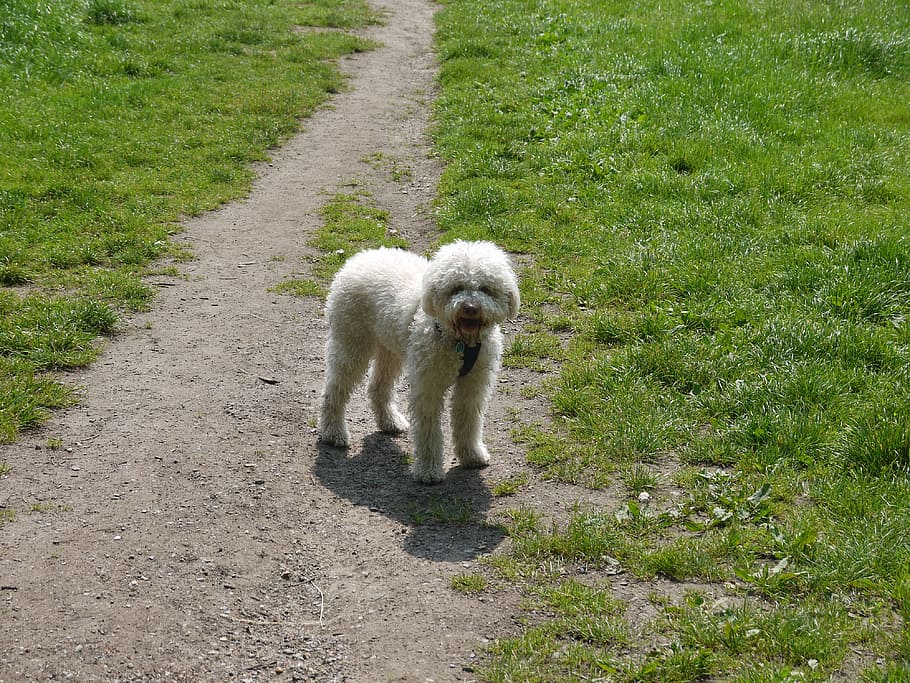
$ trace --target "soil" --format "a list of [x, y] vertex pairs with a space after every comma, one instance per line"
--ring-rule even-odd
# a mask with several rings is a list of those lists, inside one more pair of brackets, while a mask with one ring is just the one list
[[[523, 453], [508, 437], [516, 419], [535, 420], [546, 412], [538, 400], [523, 398], [520, 388], [537, 379], [525, 372], [504, 372], [486, 428], [494, 463], [484, 471], [451, 468], [444, 484], [430, 488], [410, 481], [405, 460], [409, 440], [376, 434], [362, 393], [356, 396], [350, 414], [353, 443], [348, 451], [318, 446], [313, 428], [322, 379], [325, 326], [318, 299], [276, 295], [269, 288], [307, 269], [309, 235], [319, 226], [319, 209], [330, 196], [355, 184], [391, 213], [393, 226], [420, 252], [431, 248], [437, 238], [431, 211], [442, 163], [432, 157], [425, 133], [437, 72], [431, 45], [434, 5], [427, 0], [384, 0], [384, 24], [363, 32], [383, 47], [341, 61], [351, 87], [303, 123], [304, 129], [263, 164], [249, 198], [185, 223], [179, 238], [197, 258], [180, 266], [182, 277], [151, 277], [160, 292], [151, 311], [130, 318], [93, 366], [63, 379], [82, 388], [79, 406], [56, 413], [46, 426], [3, 448], [2, 458], [12, 469], [0, 481], [0, 506], [17, 512], [0, 530], [0, 682], [33, 680], [124, 681], [192, 680], [363, 681], [470, 681], [488, 642], [512, 631], [519, 598], [505, 590], [481, 597], [462, 594], [450, 586], [453, 575], [484, 571], [482, 558], [507, 546], [501, 530], [493, 522], [508, 508], [530, 504], [557, 516], [589, 493], [535, 482], [511, 499], [492, 496], [493, 484], [525, 470]], [[410, 174], [395, 173], [389, 164], [410, 169]]]

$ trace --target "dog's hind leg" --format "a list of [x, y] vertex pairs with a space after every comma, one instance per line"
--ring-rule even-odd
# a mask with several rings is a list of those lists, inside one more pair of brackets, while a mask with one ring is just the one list
[[370, 349], [365, 343], [357, 344], [347, 340], [340, 342], [331, 332], [326, 349], [326, 383], [323, 394], [321, 411], [318, 428], [319, 440], [334, 446], [345, 447], [349, 444], [349, 436], [345, 421], [345, 408], [353, 390], [364, 377], [370, 360]]
[[386, 433], [399, 433], [407, 430], [409, 425], [408, 421], [404, 415], [399, 411], [394, 402], [395, 385], [403, 365], [403, 358], [383, 347], [379, 347], [374, 357], [368, 391], [371, 404], [379, 430]]

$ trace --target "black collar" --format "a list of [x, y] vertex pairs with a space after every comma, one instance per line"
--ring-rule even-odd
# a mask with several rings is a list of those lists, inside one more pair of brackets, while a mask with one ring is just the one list
[[463, 363], [458, 376], [464, 376], [468, 374], [474, 366], [478, 358], [481, 346], [479, 340], [474, 346], [467, 346], [464, 342], [459, 340], [456, 344], [455, 348], [457, 353], [462, 357]]
[[[462, 359], [462, 365], [459, 371], [459, 376], [462, 377], [468, 374], [475, 365], [478, 358], [481, 346], [480, 340], [472, 346], [467, 345], [463, 340], [456, 339], [455, 350]], [[445, 336], [441, 327], [438, 322], [435, 322], [435, 326], [440, 335]]]

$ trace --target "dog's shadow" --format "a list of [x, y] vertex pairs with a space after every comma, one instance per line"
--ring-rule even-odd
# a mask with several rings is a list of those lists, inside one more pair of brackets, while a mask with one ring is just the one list
[[417, 557], [440, 561], [464, 561], [492, 551], [505, 537], [502, 527], [489, 523], [485, 518], [493, 497], [477, 470], [459, 467], [450, 468], [443, 483], [432, 486], [418, 484], [411, 477], [406, 455], [392, 437], [375, 432], [365, 438], [360, 452], [352, 455], [345, 449], [319, 444], [314, 473], [321, 483], [334, 492], [355, 504], [397, 520], [410, 529], [404, 543], [405, 551]]

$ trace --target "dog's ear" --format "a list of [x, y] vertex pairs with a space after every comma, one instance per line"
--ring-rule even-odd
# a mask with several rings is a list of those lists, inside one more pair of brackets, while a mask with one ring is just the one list
[[423, 290], [421, 298], [421, 307], [426, 314], [433, 318], [438, 318], [438, 313], [434, 304], [435, 292], [433, 285], [428, 278], [424, 278], [423, 286]]
[[514, 278], [511, 278], [507, 290], [507, 297], [509, 308], [508, 318], [512, 319], [516, 317], [520, 308], [520, 295], [517, 282]]

